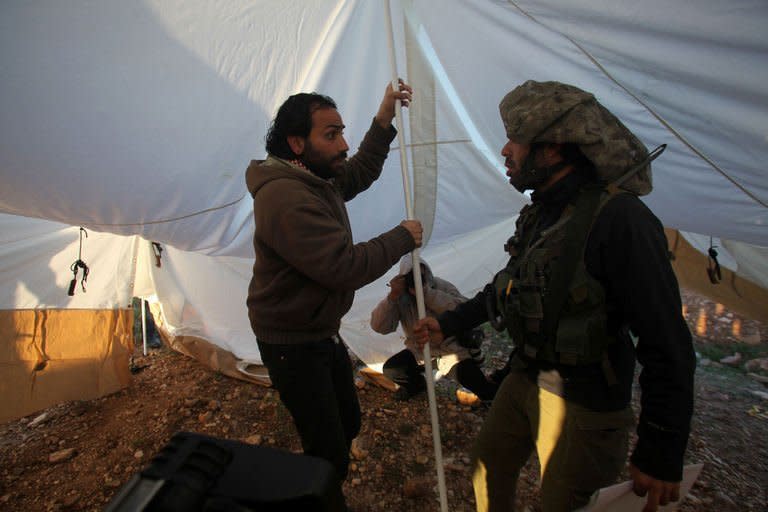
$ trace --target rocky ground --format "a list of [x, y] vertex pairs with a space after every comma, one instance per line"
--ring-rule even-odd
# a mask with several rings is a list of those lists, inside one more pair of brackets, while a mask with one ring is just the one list
[[[140, 370], [127, 390], [95, 400], [65, 403], [0, 426], [0, 510], [25, 511], [69, 511], [102, 510], [124, 483], [148, 465], [151, 459], [177, 431], [189, 431], [297, 452], [301, 449], [289, 416], [271, 389], [227, 378], [176, 352], [161, 348], [142, 358], [138, 349], [135, 363]], [[759, 359], [768, 357], [767, 327], [733, 314], [696, 295], [684, 293], [685, 311], [701, 358], [696, 375], [696, 409], [686, 463], [704, 462], [702, 475], [679, 509], [685, 511], [765, 511], [768, 498], [768, 396], [764, 382], [768, 366]], [[425, 397], [398, 403], [391, 392], [369, 383], [359, 392], [364, 417], [361, 435], [353, 449], [351, 472], [344, 489], [351, 505], [358, 511], [438, 511], [430, 423]], [[437, 392], [449, 509], [453, 511], [474, 511], [474, 501], [469, 480], [468, 452], [473, 439], [486, 414], [485, 408], [457, 404], [452, 384], [439, 382]], [[519, 484], [519, 510], [539, 511], [537, 466], [535, 460], [526, 467]], [[485, 342], [490, 367], [501, 367], [507, 354], [496, 336]]]

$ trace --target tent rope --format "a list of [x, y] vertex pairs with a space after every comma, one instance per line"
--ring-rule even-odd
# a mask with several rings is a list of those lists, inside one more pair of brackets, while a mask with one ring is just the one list
[[659, 114], [649, 105], [625, 86], [618, 80], [588, 51], [571, 37], [543, 23], [523, 9], [512, 0], [508, 0], [508, 3], [534, 22], [550, 30], [557, 32], [568, 40], [586, 56], [604, 75], [641, 105], [655, 118], [676, 138], [685, 146], [708, 164], [716, 171], [752, 200], [762, 206], [768, 209], [768, 203], [762, 200], [744, 187], [713, 161], [691, 143], [680, 133], [674, 128]]
[[242, 201], [246, 194], [242, 194], [238, 199], [222, 205], [201, 210], [180, 216], [166, 219], [155, 220], [139, 222], [123, 223], [93, 223], [89, 222], [88, 225], [93, 226], [124, 227], [129, 226], [139, 226], [150, 225], [174, 222], [181, 220], [208, 213], [230, 207]]

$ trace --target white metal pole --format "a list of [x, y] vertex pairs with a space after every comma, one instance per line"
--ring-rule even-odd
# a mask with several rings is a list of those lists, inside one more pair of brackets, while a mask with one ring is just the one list
[[146, 356], [147, 354], [147, 335], [146, 328], [145, 299], [141, 298], [140, 300], [141, 310], [142, 331], [143, 349], [143, 355]]
[[[448, 508], [439, 425], [435, 394], [434, 379], [432, 367], [430, 346], [426, 343], [423, 354], [425, 366], [425, 375], [432, 428], [434, 450], [438, 481], [438, 487], [441, 511], [447, 512]], [[414, 217], [410, 186], [407, 157], [402, 117], [403, 113], [400, 101], [398, 101], [395, 111], [395, 117], [403, 182], [407, 219], [412, 220]], [[422, 320], [425, 316], [425, 310], [420, 263], [420, 251], [417, 247], [412, 253], [414, 281], [417, 303], [418, 318]], [[399, 86], [394, 43], [394, 33], [389, 0], [385, 0], [385, 13], [388, 35], [389, 55], [393, 78], [393, 86], [396, 90]]]

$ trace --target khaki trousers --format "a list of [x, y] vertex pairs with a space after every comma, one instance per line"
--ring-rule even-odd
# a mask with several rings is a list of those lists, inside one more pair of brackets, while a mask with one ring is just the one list
[[635, 422], [630, 408], [612, 412], [595, 412], [571, 403], [552, 393], [540, 388], [522, 373], [513, 371], [502, 383], [476, 441], [473, 452], [473, 483], [478, 512], [505, 512], [514, 510], [516, 486], [520, 470], [524, 466], [535, 447], [540, 462], [542, 507], [544, 512], [571, 511], [586, 504], [593, 493], [600, 488], [614, 483], [626, 461], [629, 427]]

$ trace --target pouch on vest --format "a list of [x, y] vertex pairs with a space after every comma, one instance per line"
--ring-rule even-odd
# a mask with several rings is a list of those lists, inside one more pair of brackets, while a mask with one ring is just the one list
[[516, 298], [516, 312], [519, 317], [524, 323], [522, 327], [525, 331], [536, 334], [541, 333], [541, 323], [544, 317], [544, 309], [542, 297], [545, 280], [544, 271], [537, 264], [541, 257], [546, 257], [546, 249], [537, 249], [532, 252], [531, 257], [524, 262], [520, 270], [520, 281], [519, 292]]
[[605, 348], [611, 339], [607, 332], [607, 315], [604, 307], [600, 307], [604, 301], [604, 292], [601, 286], [593, 280], [586, 278], [586, 271], [576, 272], [575, 281], [571, 284], [566, 308], [557, 325], [555, 350], [558, 354], [560, 362], [567, 364], [578, 364], [600, 362]]
[[506, 324], [504, 320], [510, 313], [509, 307], [514, 303], [514, 299], [509, 298], [517, 294], [514, 281], [512, 275], [509, 271], [509, 265], [495, 275], [492, 288], [494, 295], [492, 303], [495, 307], [495, 311], [491, 310], [490, 300], [488, 306], [488, 313], [489, 319], [496, 330], [500, 332], [506, 329]]

